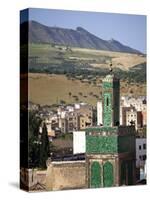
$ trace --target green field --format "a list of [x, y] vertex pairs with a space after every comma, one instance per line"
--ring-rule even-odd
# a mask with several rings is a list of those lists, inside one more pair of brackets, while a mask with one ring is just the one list
[[[119, 68], [123, 70], [128, 70], [132, 67], [136, 65], [141, 64], [146, 62], [146, 60], [145, 56], [134, 54], [115, 52], [105, 51], [90, 49], [66, 47], [67, 46], [61, 46], [49, 44], [29, 44], [29, 52], [30, 64], [30, 68], [38, 67], [41, 65], [47, 67], [51, 65], [52, 66], [57, 66], [61, 67], [61, 65], [68, 63], [76, 65], [77, 68], [88, 67], [93, 69], [96, 68], [107, 68], [109, 67], [109, 63], [112, 62], [114, 68]], [[34, 57], [36, 57], [36, 61], [35, 62]], [[23, 46], [22, 49], [23, 51]]]

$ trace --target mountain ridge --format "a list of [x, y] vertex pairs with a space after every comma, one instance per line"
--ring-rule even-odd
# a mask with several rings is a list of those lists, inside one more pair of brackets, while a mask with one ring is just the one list
[[[25, 22], [21, 24], [20, 29], [22, 33], [25, 33], [29, 27], [29, 42], [32, 43], [50, 43], [69, 46], [72, 47], [86, 48], [93, 49], [111, 51], [121, 52], [138, 54], [142, 54], [141, 52], [137, 50], [123, 44], [118, 41], [113, 39], [111, 40], [104, 40], [96, 36], [80, 26], [75, 29], [70, 29], [58, 27], [51, 27], [47, 26], [35, 21], [28, 21], [30, 22]], [[21, 44], [25, 43], [24, 37], [21, 37]]]

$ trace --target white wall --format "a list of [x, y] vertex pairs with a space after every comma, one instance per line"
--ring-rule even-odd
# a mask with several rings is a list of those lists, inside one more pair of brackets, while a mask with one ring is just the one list
[[103, 124], [102, 113], [102, 102], [97, 102], [97, 125]]
[[85, 153], [85, 147], [86, 149], [85, 144], [85, 131], [74, 131], [73, 134], [73, 154], [84, 153]]

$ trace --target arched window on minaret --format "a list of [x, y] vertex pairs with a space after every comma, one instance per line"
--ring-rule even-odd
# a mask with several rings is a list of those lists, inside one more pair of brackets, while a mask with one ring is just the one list
[[106, 105], [109, 106], [109, 98], [107, 97], [106, 101]]

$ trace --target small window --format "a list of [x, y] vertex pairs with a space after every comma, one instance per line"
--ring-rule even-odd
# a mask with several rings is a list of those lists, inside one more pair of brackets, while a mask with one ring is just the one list
[[139, 145], [139, 150], [141, 150], [141, 145]]
[[108, 96], [106, 102], [107, 106], [109, 106], [109, 99]]
[[146, 155], [143, 155], [143, 161], [147, 160], [146, 159]]
[[146, 149], [146, 144], [144, 142], [143, 146], [143, 149]]
[[33, 171], [32, 173], [32, 183], [33, 181]]

